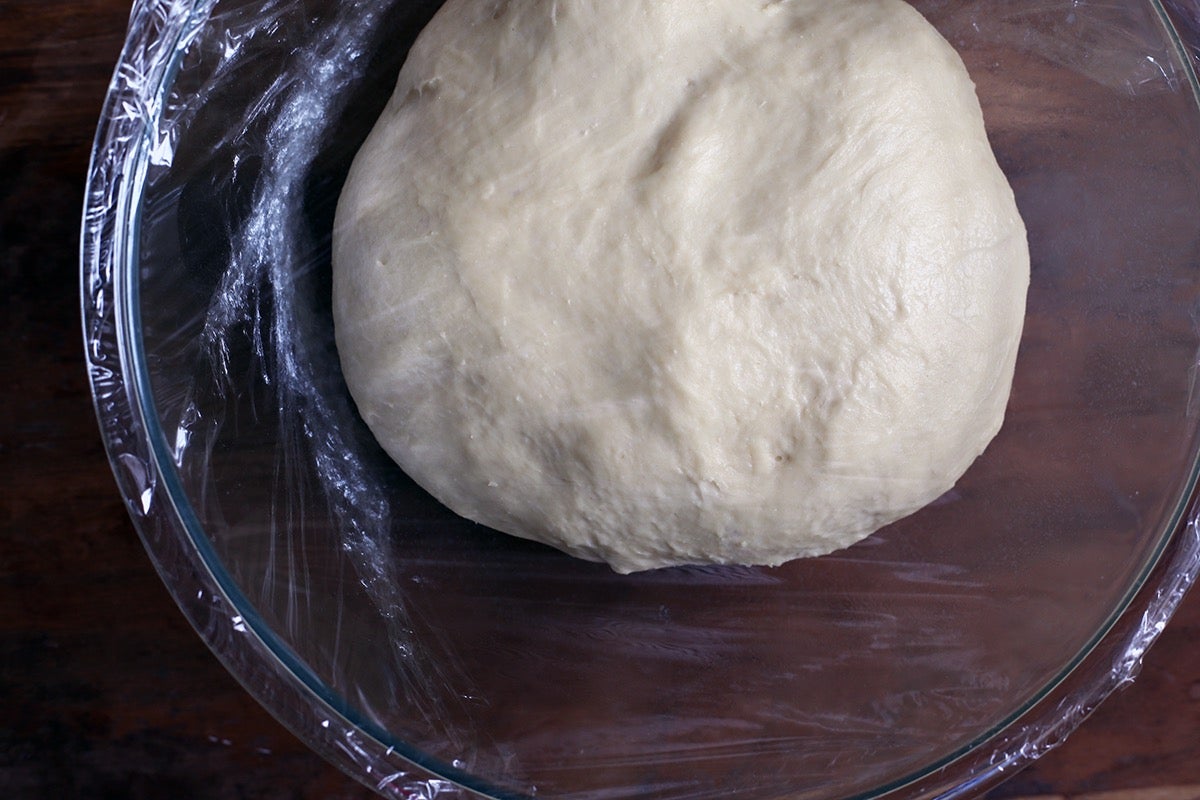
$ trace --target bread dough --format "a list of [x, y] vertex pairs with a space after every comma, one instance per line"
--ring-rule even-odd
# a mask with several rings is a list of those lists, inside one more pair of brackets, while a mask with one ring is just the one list
[[840, 549], [928, 503], [952, 486], [1000, 429], [1012, 379], [1029, 275], [1026, 235], [1012, 193], [989, 147], [975, 90], [957, 54], [917, 12], [899, 0], [449, 0], [413, 46], [393, 97], [355, 161], [339, 204], [334, 234], [334, 316], [344, 375], [365, 422], [402, 469], [451, 509], [482, 524], [627, 571], [690, 563], [774, 564]]

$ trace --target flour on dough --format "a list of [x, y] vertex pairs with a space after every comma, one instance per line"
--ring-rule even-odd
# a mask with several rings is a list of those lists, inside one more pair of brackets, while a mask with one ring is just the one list
[[413, 46], [393, 97], [355, 161], [338, 207], [334, 238], [334, 316], [344, 374], [362, 416], [386, 450], [409, 475], [457, 514], [625, 572], [692, 563], [775, 564], [840, 549], [930, 502], [952, 486], [1000, 429], [1013, 374], [1030, 271], [1026, 235], [1010, 189], [990, 150], [974, 88], [957, 54], [919, 14], [900, 0], [449, 0]]

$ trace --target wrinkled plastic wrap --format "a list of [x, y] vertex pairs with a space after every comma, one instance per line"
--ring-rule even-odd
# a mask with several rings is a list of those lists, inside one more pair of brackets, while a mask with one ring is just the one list
[[978, 86], [994, 145], [1028, 224], [1035, 267], [1026, 330], [1005, 431], [956, 489], [926, 510], [841, 553], [776, 569], [691, 568], [624, 576], [459, 521], [424, 494], [384, 457], [356, 415], [338, 370], [329, 309], [329, 232], [338, 192], [354, 153], [386, 100], [408, 46], [439, 3], [138, 0], [97, 135], [84, 218], [82, 291], [87, 355], [99, 416], [118, 482], [149, 552], [177, 601], [218, 656], [257, 698], [307, 742], [385, 797], [469, 796], [619, 798], [947, 796], [977, 793], [1060, 742], [1109, 693], [1127, 683], [1200, 569], [1200, 536], [1195, 515], [1197, 424], [1196, 399], [1200, 121], [1194, 87], [1195, 6], [1041, 1], [915, 3], [961, 52]]

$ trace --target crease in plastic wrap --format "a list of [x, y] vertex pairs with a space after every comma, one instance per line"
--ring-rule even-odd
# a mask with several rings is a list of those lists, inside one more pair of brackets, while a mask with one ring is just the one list
[[[565, 786], [582, 770], [612, 777], [604, 787], [559, 794], [592, 800], [648, 796], [686, 800], [732, 796], [829, 797], [819, 775], [797, 792], [749, 769], [735, 793], [711, 778], [683, 778], [657, 768], [666, 758], [736, 773], [747, 752], [777, 753], [780, 764], [801, 756], [832, 769], [857, 759], [820, 740], [823, 733], [901, 736], [915, 705], [944, 715], [986, 704], [986, 691], [1008, 689], [1010, 676], [980, 671], [973, 687], [897, 688], [857, 713], [814, 718], [802, 734], [784, 733], [795, 708], [785, 703], [750, 721], [713, 713], [681, 724], [667, 701], [651, 718], [621, 717], [619, 705], [577, 741], [560, 742], [537, 714], [561, 714], [562, 706], [538, 705], [507, 734], [524, 752], [475, 721], [511, 703], [482, 689], [461, 654], [472, 646], [439, 642], [436, 621], [424, 620], [414, 598], [432, 578], [401, 565], [398, 523], [422, 523], [421, 513], [396, 509], [336, 371], [327, 312], [319, 297], [327, 262], [330, 207], [312, 209], [313, 193], [335, 194], [348, 154], [317, 164], [340, 145], [333, 121], [354, 115], [358, 86], [379, 69], [376, 51], [401, 47], [438, 4], [370, 2], [317, 3], [139, 0], [132, 11], [130, 34], [108, 96], [91, 166], [82, 246], [84, 335], [97, 410], [120, 488], [158, 569], [184, 611], [220, 658], [265, 705], [327, 757], [382, 795], [423, 800], [467, 795], [532, 796], [540, 789], [522, 768], [532, 749], [582, 758], [646, 727], [644, 749], [562, 771]], [[685, 688], [734, 659], [743, 638], [735, 626], [679, 605], [677, 592], [712, 592], [717, 608], [762, 609], [757, 593], [788, 585], [815, 619], [827, 610], [807, 607], [806, 583], [836, 589], [865, 562], [887, 571], [899, 593], [872, 605], [870, 588], [842, 602], [843, 629], [863, 628], [862, 649], [905, 649], [910, 664], [938, 658], [966, 673], [979, 655], [936, 626], [916, 628], [929, 652], [894, 631], [905, 603], [995, 605], [984, 586], [962, 565], [915, 560], [885, 536], [850, 555], [783, 570], [679, 570], [621, 582], [588, 566], [561, 566], [567, 578], [550, 581], [558, 619], [520, 595], [524, 569], [542, 569], [536, 555], [514, 560], [516, 576], [488, 579], [510, 591], [513, 608], [490, 612], [519, 624], [547, 623], [557, 649], [601, 661], [612, 674], [589, 685], [574, 674], [561, 677], [579, 697], [623, 684], [623, 662], [604, 651], [652, 658]], [[1110, 692], [1128, 684], [1200, 569], [1200, 530], [1193, 515], [1164, 552], [1129, 614], [1105, 621], [1113, 633], [1073, 666], [1077, 685], [1058, 677], [1049, 693], [1029, 692], [1019, 720], [989, 720], [966, 746], [938, 754], [933, 770], [908, 772], [860, 796], [957, 797], [978, 792], [1059, 744]], [[922, 7], [956, 45], [966, 37], [1031, 55], [1134, 103], [1188, 92], [1188, 70], [1132, 9], [1095, 3], [1033, 0], [1005, 5], [930, 1]], [[140, 260], [189, 259], [190, 237], [219, 238], [196, 285], [157, 284]], [[153, 352], [142, 345], [156, 324], [139, 310], [167, 300], [167, 291], [192, 292], [196, 301]], [[843, 665], [837, 653], [819, 658], [797, 647], [784, 675], [797, 695]], [[268, 465], [219, 484], [206, 477], [218, 467], [237, 476], [230, 431], [262, 436]], [[339, 592], [359, 591], [378, 612], [378, 630], [344, 634]], [[331, 529], [351, 571], [320, 584], [316, 537]], [[1119, 513], [1145, 514], [1125, 476], [1104, 476], [1097, 494]], [[220, 556], [253, 536], [267, 551], [257, 572], [235, 573]], [[368, 636], [382, 687], [359, 687], [349, 664]], [[645, 593], [645, 603], [620, 619], [595, 619], [588, 603], [618, 602], [630, 589]], [[235, 494], [256, 491], [268, 497], [269, 515], [261, 527], [240, 519]], [[253, 99], [215, 127], [203, 114], [249, 82]], [[405, 748], [405, 734], [388, 728], [391, 705], [405, 707], [424, 732]], [[289, 646], [325, 623], [337, 630], [328, 652]], [[501, 659], [524, 641], [501, 634], [479, 646]], [[186, 176], [217, 161], [228, 181], [219, 187]], [[179, 230], [180, 245], [164, 244], [140, 233], [138, 226]], [[1030, 190], [1060, 196], [1074, 187], [1056, 174]], [[166, 364], [191, 378], [180, 384], [145, 377]], [[191, 223], [172, 219], [184, 202], [202, 210]], [[521, 775], [510, 783], [477, 777], [488, 770]], [[937, 504], [951, 515], [970, 488]], [[208, 526], [228, 529], [229, 542], [207, 540]], [[729, 685], [729, 706], [754, 686]], [[511, 658], [536, 675], [541, 658]], [[171, 202], [145, 203], [148, 187]], [[751, 664], [774, 655], [747, 649]], [[388, 29], [403, 18], [406, 41]]]
[[[163, 486], [162, 475], [183, 463], [191, 447], [212, 448], [211, 423], [189, 398], [185, 400], [172, 440], [154, 441], [156, 424], [145, 417], [150, 389], [137, 375], [138, 315], [129, 302], [140, 273], [130, 258], [136, 247], [132, 225], [150, 171], [171, 169], [178, 136], [205, 100], [199, 96], [173, 105], [169, 81], [200, 30], [215, 22], [230, 23], [221, 38], [227, 61], [212, 74], [213, 86], [254, 64], [252, 52], [240, 63], [236, 56], [256, 36], [271, 36], [276, 30], [273, 14], [295, 13], [286, 3], [242, 6], [222, 21], [214, 0], [140, 0], [132, 7], [127, 40], [111, 83], [93, 149], [81, 236], [81, 284], [84, 343], [95, 406], [118, 484], [156, 567], [184, 612], [223, 663], [269, 708], [313, 747], [382, 795], [418, 800], [461, 794], [459, 787], [428, 772], [363, 733], [343, 716], [344, 706], [314, 695], [260, 638], [197, 553], [186, 544], [176, 498]], [[295, 222], [285, 216], [276, 189], [291, 199], [304, 175], [303, 150], [321, 136], [320, 118], [343, 81], [352, 80], [363, 42], [355, 38], [370, 33], [379, 3], [341, 3], [340, 22], [315, 50], [300, 54], [307, 61], [291, 79], [282, 75], [252, 114], [280, 103], [282, 114], [270, 127], [272, 176], [256, 194], [246, 227], [223, 272], [220, 289], [204, 313], [203, 358], [211, 371], [206, 379], [220, 392], [241, 393], [244, 388], [228, 370], [228, 342], [249, 323], [263, 369], [257, 378], [277, 389], [275, 397], [286, 427], [282, 458], [314, 460], [334, 510], [345, 526], [344, 546], [360, 568], [359, 579], [378, 603], [396, 659], [414, 684], [405, 688], [416, 698], [426, 697], [419, 682], [434, 680], [408, 641], [403, 598], [394, 576], [387, 574], [386, 538], [366, 534], [366, 524], [387, 527], [389, 510], [358, 462], [345, 458], [338, 432], [348, 410], [327, 403], [307, 363], [303, 345], [285, 335], [298, 313], [291, 290], [296, 262]], [[208, 422], [210, 435], [195, 442], [191, 433]], [[279, 359], [266, 367], [267, 351]]]
[[[313, 155], [328, 143], [328, 119], [342, 111], [346, 86], [362, 77], [368, 44], [376, 35], [382, 4], [367, 2], [337, 3], [330, 18], [296, 51], [243, 119], [231, 120], [226, 139], [237, 159], [259, 157], [258, 174], [239, 228], [232, 231], [229, 259], [205, 314], [197, 386], [219, 398], [232, 398], [246, 391], [248, 376], [231, 366], [230, 341], [248, 337], [252, 344], [252, 382], [261, 381], [278, 416], [277, 468], [278, 502], [272, 513], [270, 536], [284, 552], [302, 548], [305, 529], [305, 487], [291, 473], [311, 469], [337, 523], [342, 545], [357, 571], [357, 577], [380, 610], [397, 674], [408, 683], [402, 689], [431, 726], [445, 713], [429, 686], [445, 679], [440, 669], [412, 639], [409, 612], [390, 547], [391, 509], [379, 482], [358, 454], [357, 444], [344, 434], [356, 426], [352, 410], [331, 386], [337, 375], [319, 374], [316, 364], [327, 367], [312, 350], [329, 342], [309, 333], [320, 324], [302, 292], [312, 290], [302, 278], [326, 252], [295, 211], [303, 206]], [[255, 69], [255, 37], [278, 35], [295, 11], [295, 3], [279, 2], [225, 11], [221, 5], [201, 4], [196, 11], [215, 15], [208, 22], [224, 25], [220, 58], [199, 95], [181, 98], [159, 116], [149, 154], [150, 164], [170, 169], [174, 140], [204, 106], [206, 95], [237, 85], [244, 71]], [[201, 413], [191, 398], [184, 403], [173, 445], [176, 464], [186, 459]], [[303, 564], [286, 572], [287, 592], [298, 600], [307, 594]], [[219, 413], [205, 421], [208, 447], [225, 422]], [[207, 456], [197, 466], [207, 470]]]

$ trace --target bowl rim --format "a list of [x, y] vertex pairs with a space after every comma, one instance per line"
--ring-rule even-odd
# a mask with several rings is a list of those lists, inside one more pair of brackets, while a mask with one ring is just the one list
[[[109, 87], [91, 153], [80, 240], [80, 282], [83, 340], [94, 406], [110, 464], [134, 526], [164, 584], [193, 627], [225, 667], [259, 703], [295, 735], [350, 776], [387, 797], [517, 797], [487, 786], [481, 779], [389, 739], [387, 732], [355, 715], [354, 705], [328, 687], [271, 631], [220, 564], [184, 494], [174, 460], [158, 422], [140, 334], [137, 275], [137, 239], [149, 157], [158, 120], [185, 51], [205, 25], [219, 0], [135, 0], [125, 43]], [[1110, 616], [1070, 663], [1032, 698], [992, 728], [930, 766], [850, 800], [970, 797], [987, 790], [1061, 743], [1111, 692], [1135, 680], [1145, 651], [1153, 644], [1200, 572], [1200, 463], [1195, 456], [1186, 494], [1181, 497], [1151, 557]], [[1193, 57], [1164, 0], [1147, 0], [1178, 54], [1198, 107], [1200, 94]]]

